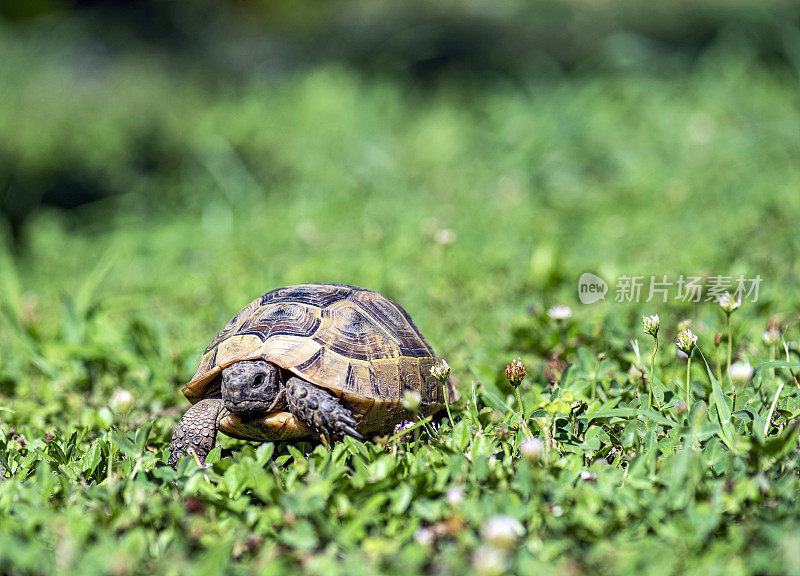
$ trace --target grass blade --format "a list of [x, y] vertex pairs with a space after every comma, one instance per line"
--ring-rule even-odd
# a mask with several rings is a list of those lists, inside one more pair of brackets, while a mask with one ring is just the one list
[[711, 404], [716, 407], [717, 413], [722, 430], [721, 434], [724, 442], [731, 448], [733, 444], [733, 439], [735, 434], [731, 420], [731, 410], [727, 403], [727, 398], [721, 386], [714, 375], [701, 351], [698, 347], [697, 350], [701, 357], [705, 365], [708, 376], [712, 386]]

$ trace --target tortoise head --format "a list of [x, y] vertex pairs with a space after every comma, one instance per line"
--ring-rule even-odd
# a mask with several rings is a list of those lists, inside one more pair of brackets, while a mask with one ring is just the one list
[[263, 360], [246, 360], [237, 362], [229, 366], [222, 371], [222, 396], [226, 408], [235, 414], [247, 414], [263, 412], [267, 412], [275, 406], [282, 388], [277, 367]]

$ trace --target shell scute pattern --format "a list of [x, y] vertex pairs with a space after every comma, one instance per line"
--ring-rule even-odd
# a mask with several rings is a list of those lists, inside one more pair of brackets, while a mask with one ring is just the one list
[[353, 299], [358, 305], [371, 319], [374, 325], [382, 327], [397, 343], [400, 348], [402, 356], [421, 357], [434, 355], [432, 349], [408, 315], [399, 305], [385, 298], [375, 298], [372, 293], [367, 292], [354, 295]]
[[359, 308], [349, 301], [341, 301], [322, 309], [323, 324], [313, 337], [315, 341], [335, 352], [352, 359], [367, 361], [378, 358], [399, 357], [401, 349], [393, 336], [386, 331], [384, 327], [370, 320]]
[[276, 289], [263, 295], [260, 299], [261, 305], [279, 302], [293, 302], [307, 304], [323, 308], [337, 301], [349, 298], [354, 291], [367, 291], [353, 286], [337, 284], [307, 284]]
[[241, 324], [236, 334], [252, 334], [258, 336], [263, 342], [274, 335], [285, 335], [309, 337], [315, 333], [319, 327], [320, 321], [319, 310], [315, 308], [296, 303], [273, 304], [261, 307]]

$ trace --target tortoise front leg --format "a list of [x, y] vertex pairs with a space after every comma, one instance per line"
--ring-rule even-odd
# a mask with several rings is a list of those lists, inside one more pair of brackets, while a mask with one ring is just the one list
[[229, 412], [224, 406], [222, 399], [204, 399], [191, 406], [177, 424], [173, 433], [168, 463], [176, 469], [178, 461], [182, 456], [191, 453], [196, 454], [200, 462], [204, 463], [206, 457], [215, 445], [217, 432], [221, 421]]
[[349, 435], [358, 439], [363, 439], [362, 435], [355, 429], [356, 421], [351, 411], [343, 405], [335, 395], [328, 391], [296, 377], [291, 377], [286, 384], [286, 401], [291, 412], [297, 417], [315, 430], [329, 436], [340, 436]]

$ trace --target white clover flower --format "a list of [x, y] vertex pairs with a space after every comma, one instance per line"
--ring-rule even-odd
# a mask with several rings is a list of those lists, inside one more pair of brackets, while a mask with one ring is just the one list
[[134, 395], [129, 391], [125, 389], [117, 389], [114, 393], [109, 401], [109, 406], [114, 413], [119, 414], [124, 414], [130, 411], [134, 407], [135, 401]]
[[729, 315], [735, 310], [741, 306], [741, 297], [736, 298], [728, 292], [726, 292], [719, 297], [718, 302], [720, 306], [725, 313]]
[[519, 538], [524, 535], [524, 529], [521, 523], [512, 517], [505, 515], [497, 515], [489, 518], [483, 523], [481, 530], [481, 534], [483, 538], [487, 543], [496, 548], [509, 550], [514, 548]]
[[542, 460], [544, 456], [545, 447], [543, 441], [539, 438], [527, 438], [520, 446], [520, 452], [523, 457], [532, 462], [538, 462]]
[[582, 470], [579, 475], [581, 480], [587, 482], [596, 482], [597, 478], [597, 474], [595, 472], [586, 470]]
[[453, 244], [456, 240], [456, 233], [452, 229], [446, 228], [437, 229], [434, 234], [434, 238], [435, 242], [441, 245], [448, 245]]
[[687, 328], [679, 332], [676, 338], [676, 344], [679, 350], [688, 355], [690, 355], [697, 342], [697, 336], [695, 335]]
[[414, 534], [414, 540], [419, 544], [425, 547], [430, 547], [434, 544], [435, 540], [435, 534], [432, 528], [426, 527], [420, 527]]
[[656, 337], [659, 329], [660, 323], [660, 319], [658, 315], [642, 315], [642, 323], [643, 331], [647, 334]]
[[753, 377], [754, 369], [747, 360], [744, 362], [738, 362], [731, 364], [728, 373], [732, 381], [739, 384], [745, 384]]
[[572, 310], [569, 306], [563, 305], [556, 305], [546, 310], [549, 317], [555, 320], [564, 320], [570, 318], [572, 315]]
[[455, 507], [462, 503], [465, 497], [464, 489], [458, 486], [453, 486], [446, 491], [445, 499], [449, 505]]
[[403, 392], [402, 403], [403, 407], [407, 410], [414, 412], [418, 410], [420, 406], [421, 400], [421, 395], [419, 391], [413, 390], [406, 390]]
[[436, 362], [430, 369], [430, 373], [434, 378], [443, 383], [447, 380], [450, 374], [450, 368], [446, 360], [442, 359]]
[[414, 422], [404, 419], [398, 424], [394, 428], [392, 435], [395, 435], [403, 433], [408, 430], [414, 426]]
[[504, 550], [500, 550], [491, 546], [484, 545], [477, 548], [472, 555], [472, 568], [478, 576], [498, 576], [502, 574], [506, 571], [508, 563], [508, 553]]

